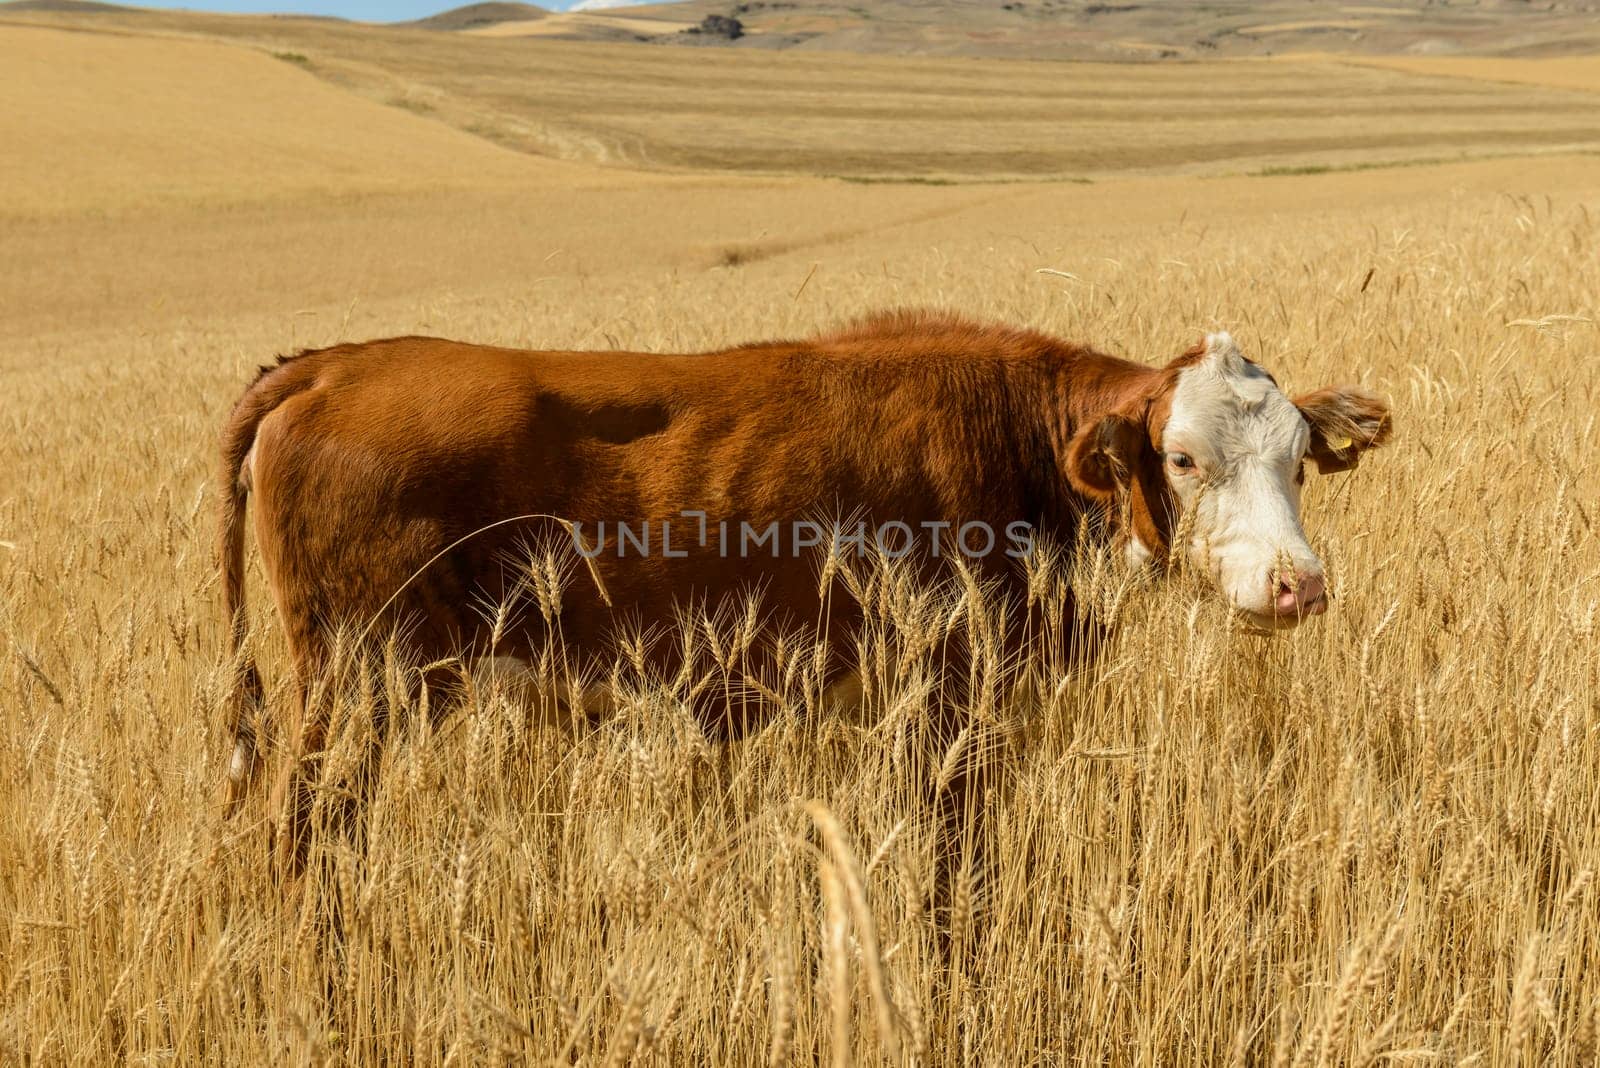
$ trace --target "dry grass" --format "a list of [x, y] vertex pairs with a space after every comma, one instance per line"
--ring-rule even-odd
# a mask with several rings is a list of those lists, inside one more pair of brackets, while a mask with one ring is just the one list
[[[1596, 308], [1592, 269], [1600, 243], [1600, 163], [1585, 158], [1354, 174], [965, 188], [626, 178], [497, 192], [318, 195], [244, 208], [148, 206], [110, 221], [85, 214], [6, 224], [15, 254], [0, 264], [0, 703], [0, 1063], [872, 1062], [979, 1063], [1594, 1063], [1600, 1011], [1600, 718]], [[408, 714], [391, 739], [365, 843], [319, 834], [315, 878], [301, 902], [284, 901], [268, 879], [262, 803], [224, 824], [213, 799], [225, 763], [223, 634], [212, 554], [214, 434], [251, 368], [291, 346], [416, 330], [508, 344], [689, 348], [808, 329], [878, 305], [929, 302], [1034, 325], [1147, 359], [1165, 358], [1208, 327], [1228, 327], [1291, 388], [1360, 380], [1393, 398], [1402, 436], [1352, 475], [1313, 481], [1307, 527], [1332, 570], [1331, 614], [1280, 641], [1240, 634], [1189, 584], [1140, 585], [1093, 559], [1064, 573], [1117, 627], [1092, 669], [1064, 674], [1042, 636], [1029, 660], [1046, 696], [1039, 707], [987, 706], [958, 748], [929, 753], [912, 743], [929, 698], [918, 672], [936, 624], [899, 602], [866, 644], [867, 696], [859, 711], [818, 704], [797, 645], [791, 679], [769, 678], [772, 726], [743, 744], [711, 746], [681, 713], [681, 689], [639, 689], [614, 720], [575, 738], [538, 722], [539, 706], [487, 687], [435, 731]], [[989, 799], [996, 877], [952, 886], [949, 912], [932, 913], [927, 787], [972, 753], [1000, 754], [1008, 783]], [[370, 696], [344, 693], [324, 805], [351, 779]], [[256, 574], [253, 624], [274, 701], [285, 698], [284, 654]], [[729, 624], [717, 644], [728, 678], [741, 669]], [[712, 266], [718, 249], [762, 247], [737, 267]]]

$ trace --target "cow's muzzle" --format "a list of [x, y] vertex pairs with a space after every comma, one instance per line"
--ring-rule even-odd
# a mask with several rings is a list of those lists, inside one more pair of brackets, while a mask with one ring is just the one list
[[1325, 581], [1320, 574], [1297, 572], [1290, 577], [1277, 572], [1271, 578], [1273, 594], [1269, 612], [1245, 610], [1241, 613], [1256, 628], [1266, 631], [1290, 630], [1306, 618], [1322, 614], [1328, 609], [1328, 598]]

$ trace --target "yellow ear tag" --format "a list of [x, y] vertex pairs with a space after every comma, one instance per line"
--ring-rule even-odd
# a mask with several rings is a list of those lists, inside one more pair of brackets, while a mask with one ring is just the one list
[[1349, 448], [1353, 445], [1353, 440], [1348, 437], [1344, 437], [1336, 440], [1329, 439], [1328, 445], [1335, 451], [1342, 451]]

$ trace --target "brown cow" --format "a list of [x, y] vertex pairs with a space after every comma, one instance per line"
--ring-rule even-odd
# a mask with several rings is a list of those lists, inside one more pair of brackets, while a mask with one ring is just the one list
[[[819, 618], [814, 517], [859, 515], [886, 551], [960, 552], [1005, 580], [1036, 534], [1069, 543], [1087, 512], [1103, 510], [1134, 564], [1166, 558], [1185, 512], [1186, 550], [1240, 611], [1264, 626], [1286, 626], [1326, 608], [1322, 568], [1299, 525], [1299, 490], [1307, 457], [1323, 471], [1346, 469], [1391, 431], [1387, 405], [1356, 388], [1323, 389], [1292, 401], [1223, 334], [1214, 334], [1162, 368], [1132, 363], [1033, 331], [978, 324], [945, 313], [905, 311], [878, 315], [813, 339], [759, 343], [698, 355], [518, 351], [413, 336], [304, 352], [263, 370], [235, 407], [224, 434], [223, 581], [237, 649], [242, 644], [244, 505], [254, 493], [256, 535], [300, 686], [300, 713], [276, 803], [300, 807], [326, 730], [325, 714], [306, 706], [308, 687], [327, 666], [332, 623], [402, 622], [421, 658], [529, 657], [546, 636], [542, 618], [494, 637], [477, 605], [508, 595], [507, 554], [542, 516], [568, 520], [612, 604], [583, 582], [565, 592], [558, 626], [569, 646], [599, 649], [621, 612], [643, 621], [669, 620], [688, 597], [715, 600], [760, 586], [767, 608], [805, 622]], [[245, 658], [229, 782], [232, 801], [242, 797], [257, 763], [248, 707], [261, 696], [255, 668]], [[290, 818], [289, 852], [296, 856], [299, 816]]]

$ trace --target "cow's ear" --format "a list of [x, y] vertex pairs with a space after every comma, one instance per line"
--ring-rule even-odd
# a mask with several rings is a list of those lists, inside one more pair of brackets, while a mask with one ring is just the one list
[[1380, 398], [1356, 387], [1326, 387], [1297, 397], [1294, 402], [1309, 425], [1311, 433], [1310, 455], [1321, 473], [1327, 474], [1355, 468], [1363, 451], [1386, 443], [1391, 438], [1393, 422], [1388, 404]]
[[1143, 449], [1149, 448], [1146, 432], [1142, 423], [1124, 414], [1114, 413], [1082, 428], [1073, 437], [1069, 445], [1066, 466], [1069, 481], [1074, 488], [1088, 496], [1099, 499], [1109, 499], [1132, 482]]

